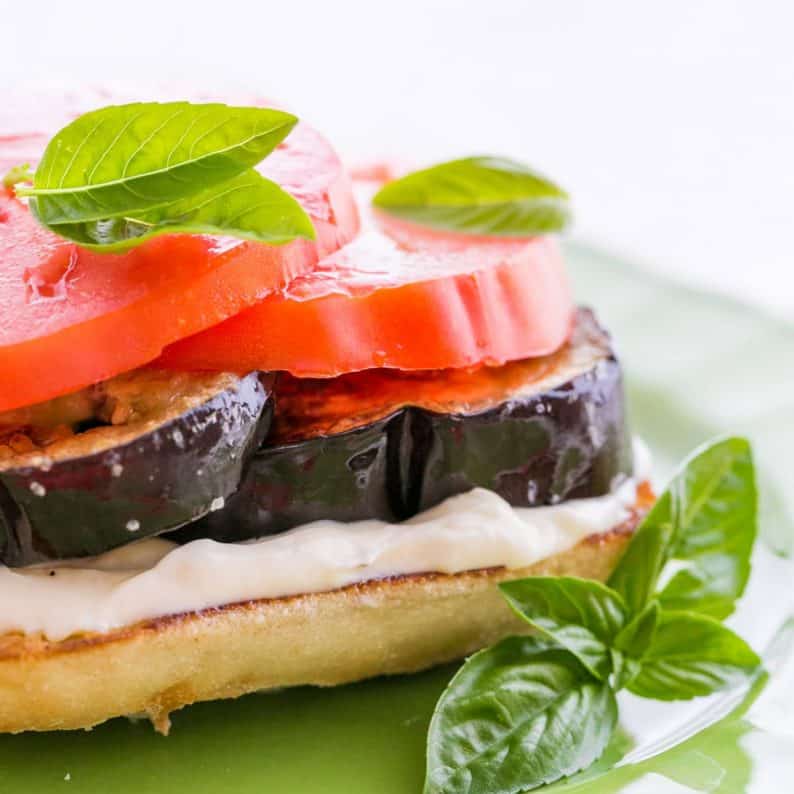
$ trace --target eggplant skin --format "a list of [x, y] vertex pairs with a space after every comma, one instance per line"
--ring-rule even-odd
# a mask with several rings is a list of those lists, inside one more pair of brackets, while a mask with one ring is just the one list
[[388, 373], [361, 373], [327, 381], [280, 381], [276, 388], [276, 412], [272, 434], [251, 461], [241, 486], [223, 509], [175, 533], [174, 540], [185, 541], [205, 537], [231, 542], [272, 534], [318, 519], [345, 521], [376, 518], [391, 522], [404, 520], [452, 495], [480, 486], [493, 490], [515, 506], [536, 506], [609, 493], [615, 481], [632, 473], [631, 436], [627, 426], [621, 369], [608, 338], [588, 309], [578, 310], [571, 338], [563, 349], [547, 357], [469, 372], [460, 370], [418, 374]]
[[417, 478], [411, 500], [405, 507], [413, 513], [432, 507], [450, 496], [478, 487], [485, 487], [497, 493], [513, 506], [528, 507], [559, 503], [565, 500], [603, 495], [610, 491], [616, 478], [632, 473], [630, 437], [625, 426], [623, 385], [619, 363], [611, 357], [600, 362], [591, 370], [547, 391], [506, 402], [494, 408], [472, 415], [413, 412], [412, 453], [421, 463], [413, 468]]
[[[202, 392], [197, 405], [159, 421], [147, 421], [124, 428], [98, 428], [65, 441], [67, 456], [41, 457], [38, 465], [6, 466], [0, 471], [0, 562], [11, 567], [52, 560], [95, 555], [137, 539], [169, 531], [221, 507], [239, 485], [246, 463], [265, 437], [272, 419], [272, 376], [262, 377], [254, 373], [242, 377], [226, 375], [217, 379], [224, 386], [213, 393]], [[124, 438], [123, 443], [110, 445], [108, 439]], [[183, 409], [185, 403], [165, 398]], [[74, 454], [82, 448], [86, 454]]]
[[185, 542], [204, 537], [231, 542], [277, 533], [313, 521], [331, 518], [346, 522], [376, 517], [395, 521], [402, 513], [400, 462], [396, 452], [401, 447], [397, 438], [403, 431], [405, 416], [398, 415], [334, 436], [262, 449], [252, 458], [239, 490], [231, 499], [228, 507], [180, 530], [168, 538]]

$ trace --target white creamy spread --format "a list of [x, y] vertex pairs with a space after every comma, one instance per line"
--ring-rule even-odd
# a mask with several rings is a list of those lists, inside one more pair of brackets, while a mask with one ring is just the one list
[[349, 523], [320, 521], [258, 541], [231, 544], [202, 539], [180, 546], [161, 539], [145, 539], [97, 557], [17, 570], [0, 566], [0, 632], [41, 633], [54, 641], [79, 632], [104, 632], [143, 620], [242, 601], [330, 590], [361, 581], [396, 575], [434, 571], [448, 573], [497, 566], [521, 568], [575, 546], [583, 537], [608, 530], [626, 519], [635, 500], [635, 480], [628, 480], [607, 496], [569, 501], [549, 507], [514, 508], [494, 493], [480, 488], [452, 498], [399, 525], [372, 520]]

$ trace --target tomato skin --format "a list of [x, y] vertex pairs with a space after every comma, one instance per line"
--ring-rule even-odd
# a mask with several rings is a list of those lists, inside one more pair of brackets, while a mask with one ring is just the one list
[[[0, 401], [0, 411], [44, 401], [138, 367], [157, 358], [165, 346], [231, 317], [314, 267], [318, 260], [353, 238], [358, 229], [358, 217], [348, 177], [330, 146], [314, 131], [302, 125], [263, 163], [261, 170], [295, 195], [312, 217], [318, 241], [296, 240], [281, 247], [216, 237], [177, 235], [160, 237], [124, 254], [103, 254], [79, 248], [39, 226], [23, 203], [0, 189]], [[41, 141], [40, 134], [26, 142], [25, 136], [5, 137], [11, 157]], [[10, 159], [0, 153], [0, 163]]]
[[377, 367], [417, 370], [504, 364], [511, 360], [548, 354], [561, 346], [569, 334], [573, 312], [571, 291], [557, 242], [551, 237], [511, 240], [442, 233], [380, 216], [356, 240], [324, 259], [311, 274], [297, 278], [283, 293], [273, 294], [251, 308], [209, 330], [167, 348], [161, 360], [165, 366], [180, 368], [284, 370], [301, 377], [327, 377]]

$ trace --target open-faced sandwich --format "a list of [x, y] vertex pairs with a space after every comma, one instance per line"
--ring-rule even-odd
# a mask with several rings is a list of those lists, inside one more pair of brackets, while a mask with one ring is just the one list
[[[384, 674], [407, 673], [462, 657], [508, 636], [530, 630], [517, 595], [509, 605], [498, 585], [506, 580], [543, 576], [607, 581], [652, 502], [645, 456], [628, 431], [621, 370], [612, 341], [592, 310], [574, 305], [556, 234], [568, 221], [567, 195], [551, 182], [512, 160], [477, 156], [401, 176], [379, 167], [350, 176], [327, 141], [288, 113], [260, 106], [177, 102], [108, 105], [108, 97], [78, 95], [47, 111], [48, 122], [7, 119], [0, 140], [0, 377], [0, 731], [88, 728], [115, 716], [145, 714], [165, 733], [171, 712], [193, 702], [300, 684], [333, 685]], [[639, 671], [612, 654], [608, 669], [593, 663], [591, 674], [633, 681]], [[646, 607], [625, 590], [626, 609]]]

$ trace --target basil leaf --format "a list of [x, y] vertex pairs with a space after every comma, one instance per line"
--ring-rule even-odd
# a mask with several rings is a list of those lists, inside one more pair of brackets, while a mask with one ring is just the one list
[[637, 659], [621, 651], [613, 646], [610, 650], [612, 669], [612, 673], [611, 684], [614, 691], [617, 692], [626, 687], [638, 674], [641, 667], [641, 662]]
[[472, 656], [455, 675], [436, 706], [429, 730], [425, 794], [516, 794], [572, 774], [590, 765], [603, 753], [613, 733], [617, 719], [617, 706], [614, 694], [607, 684], [597, 681], [571, 653], [530, 637], [513, 637]]
[[638, 529], [608, 582], [611, 587], [623, 596], [632, 614], [640, 613], [654, 595], [659, 576], [666, 562], [672, 558], [694, 561], [691, 570], [677, 573], [660, 595], [662, 606], [669, 608], [675, 606], [723, 617], [732, 611], [734, 602], [743, 592], [750, 571], [750, 555], [756, 532], [756, 493], [750, 445], [744, 438], [729, 438], [714, 442], [698, 450], [685, 461]]
[[724, 619], [734, 611], [735, 603], [745, 586], [749, 573], [749, 559], [738, 554], [730, 555], [718, 552], [710, 555], [704, 555], [690, 568], [677, 572], [663, 590], [659, 593], [659, 597], [665, 608], [673, 610], [694, 611], [719, 619]]
[[5, 188], [11, 188], [20, 183], [32, 181], [33, 177], [29, 164], [27, 163], [21, 165], [15, 166], [10, 169], [5, 174], [2, 179], [2, 183]]
[[751, 554], [757, 532], [757, 495], [751, 445], [743, 438], [729, 438], [714, 445], [691, 461], [687, 476], [682, 484], [682, 517], [671, 554], [673, 558], [693, 562], [689, 567], [676, 573], [660, 594], [662, 607], [673, 610], [693, 610], [721, 619], [731, 614], [749, 579]]
[[653, 639], [642, 660], [640, 671], [627, 687], [633, 693], [643, 697], [661, 700], [678, 700], [707, 695], [745, 680], [757, 671], [761, 662], [753, 650], [736, 634], [713, 618], [695, 613], [679, 612], [662, 612]]
[[474, 234], [522, 237], [561, 230], [568, 224], [570, 217], [567, 193], [550, 181], [522, 164], [509, 159], [483, 156], [456, 160], [419, 171], [387, 184], [372, 199], [375, 206], [391, 215], [431, 227]]
[[637, 529], [628, 546], [608, 581], [609, 586], [623, 597], [631, 613], [635, 615], [641, 612], [654, 595], [659, 576], [667, 560], [667, 553], [674, 534], [674, 527], [669, 520], [663, 494]]
[[36, 215], [44, 225], [72, 224], [126, 217], [161, 207], [238, 176], [262, 160], [286, 137], [297, 121], [293, 115], [272, 109], [176, 102], [172, 103], [140, 103], [107, 107], [85, 114], [61, 130], [49, 143], [35, 173], [33, 187], [18, 191], [20, 195], [36, 196]]
[[58, 233], [86, 247], [112, 252], [123, 251], [157, 235], [177, 233], [228, 235], [273, 244], [281, 244], [299, 237], [314, 239], [314, 231], [311, 221], [298, 202], [280, 187], [251, 169], [234, 179], [162, 208], [137, 216], [57, 226]]
[[654, 639], [661, 611], [657, 601], [652, 601], [648, 606], [619, 632], [615, 639], [612, 651], [613, 679], [613, 687], [617, 691], [625, 687], [634, 679], [641, 669], [641, 661]]
[[653, 601], [638, 615], [619, 632], [615, 639], [614, 645], [619, 650], [630, 655], [635, 658], [642, 658], [654, 641], [661, 611], [658, 601]]
[[515, 612], [538, 630], [575, 655], [590, 672], [602, 681], [609, 677], [612, 667], [609, 648], [627, 621], [627, 610], [622, 598], [616, 593], [597, 581], [568, 577], [531, 577], [499, 584], [501, 591]]

